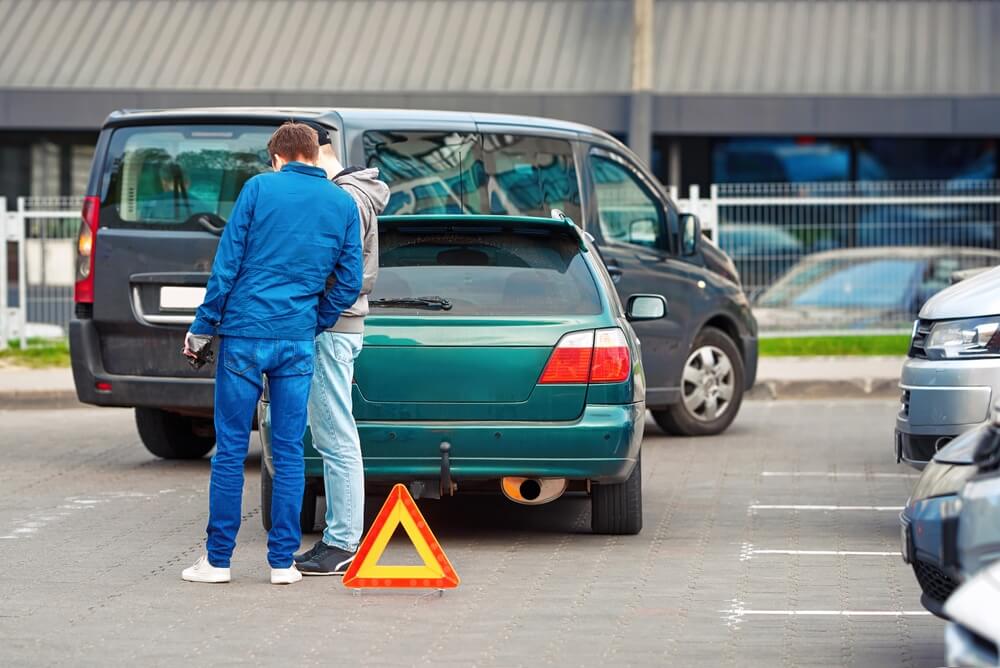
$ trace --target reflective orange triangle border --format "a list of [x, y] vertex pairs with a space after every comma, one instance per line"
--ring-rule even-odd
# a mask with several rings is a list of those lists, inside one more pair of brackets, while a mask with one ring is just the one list
[[[404, 484], [395, 484], [360, 546], [355, 558], [343, 578], [343, 586], [353, 588], [429, 588], [440, 589], [457, 587], [460, 580]], [[379, 565], [378, 562], [396, 529], [401, 524], [423, 562], [422, 566], [403, 566]]]

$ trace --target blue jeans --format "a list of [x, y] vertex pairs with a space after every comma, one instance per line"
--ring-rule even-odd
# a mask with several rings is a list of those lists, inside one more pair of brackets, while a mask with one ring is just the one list
[[216, 452], [212, 459], [207, 536], [208, 563], [217, 567], [229, 567], [240, 524], [244, 479], [244, 462], [247, 454], [253, 418], [262, 390], [262, 376], [268, 377], [272, 433], [271, 438], [274, 469], [271, 518], [272, 526], [268, 536], [268, 561], [272, 568], [288, 568], [293, 562], [293, 554], [301, 542], [300, 513], [304, 487], [304, 466], [302, 440], [306, 428], [308, 395], [313, 369], [313, 347], [310, 341], [291, 341], [224, 336], [220, 339], [215, 388], [215, 406]]
[[315, 339], [315, 356], [316, 372], [313, 377], [309, 400], [309, 416], [313, 445], [323, 459], [324, 481], [326, 504], [324, 543], [351, 552], [356, 551], [362, 536], [364, 504], [364, 473], [359, 436], [352, 412], [352, 384], [354, 363], [362, 348], [363, 334], [324, 332]]

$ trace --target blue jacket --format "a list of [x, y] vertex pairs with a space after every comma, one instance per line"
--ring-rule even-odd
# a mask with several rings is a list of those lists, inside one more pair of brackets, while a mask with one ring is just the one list
[[[362, 283], [362, 252], [359, 213], [351, 197], [327, 179], [323, 169], [296, 162], [286, 164], [280, 172], [260, 174], [248, 180], [241, 190], [218, 246], [204, 300], [189, 331], [196, 334], [311, 341], [317, 333], [333, 325], [343, 310], [351, 306], [358, 297]], [[324, 295], [327, 280], [332, 275], [336, 281]]]

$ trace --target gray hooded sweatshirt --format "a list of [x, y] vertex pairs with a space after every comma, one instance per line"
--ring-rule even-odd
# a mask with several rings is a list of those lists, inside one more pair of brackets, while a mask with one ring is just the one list
[[[379, 259], [377, 217], [384, 209], [389, 199], [390, 191], [387, 185], [378, 179], [379, 172], [377, 168], [345, 170], [333, 178], [333, 182], [347, 192], [357, 204], [360, 219], [363, 249], [363, 279], [360, 295], [355, 303], [343, 312], [339, 319], [329, 331], [344, 333], [363, 333], [365, 316], [369, 313], [368, 296], [373, 289], [377, 278]], [[328, 280], [327, 288], [331, 287]]]

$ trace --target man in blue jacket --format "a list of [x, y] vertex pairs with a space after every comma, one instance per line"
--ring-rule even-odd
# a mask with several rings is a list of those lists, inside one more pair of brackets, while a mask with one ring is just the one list
[[[362, 252], [358, 210], [351, 197], [327, 180], [324, 170], [316, 166], [318, 144], [316, 131], [304, 124], [285, 123], [272, 136], [267, 146], [275, 172], [257, 175], [245, 183], [220, 240], [204, 300], [185, 340], [185, 354], [193, 357], [198, 337], [220, 336], [215, 389], [216, 453], [212, 460], [206, 554], [182, 573], [183, 579], [195, 582], [230, 582], [230, 561], [240, 524], [244, 465], [255, 408], [262, 392], [262, 378], [267, 375], [270, 401], [274, 471], [268, 553], [272, 584], [290, 584], [302, 578], [292, 561], [302, 539], [299, 519], [304, 488], [303, 438], [307, 419], [307, 404], [313, 369], [314, 337], [336, 323], [342, 311], [356, 302], [362, 283]], [[323, 294], [329, 276], [334, 278], [332, 287]]]

